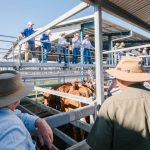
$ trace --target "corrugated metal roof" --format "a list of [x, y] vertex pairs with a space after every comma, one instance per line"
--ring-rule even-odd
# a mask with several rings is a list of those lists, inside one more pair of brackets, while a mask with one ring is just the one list
[[127, 11], [133, 15], [137, 17], [147, 23], [150, 24], [150, 0], [108, 0], [111, 2], [123, 9]]
[[[150, 0], [101, 0], [102, 8], [103, 10], [108, 11], [112, 14], [117, 15], [117, 16], [125, 19], [139, 26], [148, 31], [150, 31]], [[89, 3], [92, 5], [94, 5], [95, 2], [96, 4], [96, 1], [92, 0], [80, 0]]]

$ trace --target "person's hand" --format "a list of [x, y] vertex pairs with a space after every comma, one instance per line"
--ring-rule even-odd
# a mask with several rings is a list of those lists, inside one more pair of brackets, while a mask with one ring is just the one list
[[52, 130], [44, 119], [38, 118], [35, 123], [38, 130], [38, 136], [41, 144], [43, 147], [44, 143], [50, 148], [48, 149], [50, 149], [52, 145], [53, 141], [53, 134]]

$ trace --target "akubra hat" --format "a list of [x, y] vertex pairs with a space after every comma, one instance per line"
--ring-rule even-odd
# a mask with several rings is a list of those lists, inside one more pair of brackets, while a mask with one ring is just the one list
[[30, 93], [33, 89], [33, 86], [29, 84], [26, 84], [21, 81], [21, 77], [19, 73], [15, 71], [0, 71], [0, 107], [5, 107], [19, 100], [20, 100]]
[[142, 63], [141, 64], [141, 59], [138, 57], [131, 57], [131, 56], [129, 57], [125, 56], [127, 57], [123, 57], [116, 67], [117, 68], [111, 69], [106, 70], [106, 72], [118, 79], [125, 81], [134, 82], [139, 82], [150, 81], [150, 73], [144, 73], [144, 69]]

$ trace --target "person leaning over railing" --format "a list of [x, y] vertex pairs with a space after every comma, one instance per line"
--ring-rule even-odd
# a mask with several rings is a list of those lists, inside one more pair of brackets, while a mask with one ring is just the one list
[[21, 80], [20, 74], [18, 72], [14, 71], [0, 71], [0, 149], [3, 150], [35, 150], [35, 146], [31, 138], [30, 133], [35, 132], [37, 127], [38, 136], [40, 141], [42, 145], [47, 144], [47, 145], [50, 149], [53, 141], [53, 134], [51, 129], [47, 123], [46, 122], [46, 121], [36, 116], [33, 116], [26, 113], [21, 113], [21, 111], [17, 110], [16, 109], [16, 108], [19, 104], [21, 99], [27, 95], [28, 93], [32, 91], [33, 87], [32, 85], [23, 83]]
[[[25, 61], [28, 62], [29, 60], [29, 53], [31, 52], [33, 58], [36, 58], [35, 46], [35, 42], [34, 39], [30, 39], [27, 43], [26, 41], [25, 52]], [[28, 25], [28, 28], [24, 29], [21, 33], [20, 35], [19, 33], [19, 38], [21, 39], [25, 38], [29, 36], [35, 32], [33, 28], [33, 24], [34, 25], [30, 20], [27, 25]]]

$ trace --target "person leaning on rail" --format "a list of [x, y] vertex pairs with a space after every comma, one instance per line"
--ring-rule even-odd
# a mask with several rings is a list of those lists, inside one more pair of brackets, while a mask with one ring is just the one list
[[129, 57], [125, 56], [127, 57], [123, 57], [116, 67], [117, 68], [107, 70], [107, 73], [115, 77], [120, 88], [122, 92], [119, 93], [105, 100], [100, 109], [96, 120], [89, 135], [88, 134], [87, 142], [93, 150], [150, 150], [150, 90], [144, 87], [143, 84], [144, 81], [150, 81], [150, 73], [144, 73], [143, 65], [140, 58], [136, 57]]
[[21, 113], [21, 111], [17, 110], [16, 109], [16, 108], [19, 104], [21, 99], [27, 95], [33, 88], [33, 86], [29, 84], [26, 84], [21, 81], [20, 75], [18, 72], [14, 71], [0, 71], [0, 149], [3, 150], [35, 150], [35, 146], [32, 141], [30, 134], [30, 133], [34, 132], [37, 127], [38, 135], [39, 139], [42, 145], [46, 143], [50, 149], [53, 141], [53, 134], [51, 129], [46, 122], [46, 121], [36, 116], [33, 116], [26, 113]]
[[[34, 39], [30, 39], [27, 43], [26, 41], [25, 48], [25, 61], [28, 62], [29, 60], [29, 53], [31, 52], [33, 58], [35, 59], [36, 57], [35, 47], [35, 43]], [[33, 29], [33, 25], [35, 25], [30, 21], [27, 23], [28, 27], [29, 28], [24, 29], [21, 33], [20, 35], [19, 33], [19, 38], [21, 39], [25, 38], [29, 36], [35, 32]]]

